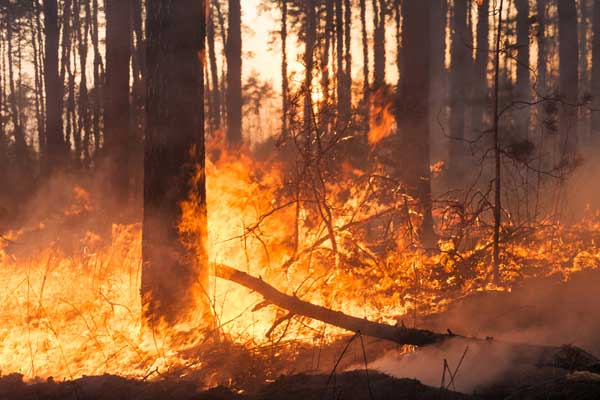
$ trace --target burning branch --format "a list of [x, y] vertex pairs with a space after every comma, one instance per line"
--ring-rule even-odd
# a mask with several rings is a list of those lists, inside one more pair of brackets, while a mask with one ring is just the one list
[[413, 345], [420, 346], [434, 344], [455, 337], [454, 333], [442, 334], [424, 330], [389, 325], [355, 317], [304, 301], [296, 297], [281, 292], [261, 279], [219, 263], [215, 268], [215, 276], [240, 284], [260, 294], [270, 303], [287, 310], [292, 314], [301, 315], [333, 325], [354, 332], [360, 332], [365, 335], [377, 338], [388, 340], [404, 345]]

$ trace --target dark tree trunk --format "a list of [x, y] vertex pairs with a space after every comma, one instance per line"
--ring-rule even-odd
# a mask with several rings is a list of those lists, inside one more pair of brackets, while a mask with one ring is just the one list
[[[211, 11], [207, 18], [207, 33], [208, 55], [211, 81], [210, 102], [212, 105], [211, 109], [210, 122], [211, 129], [214, 131], [221, 128], [221, 102], [219, 80], [215, 44], [215, 32], [214, 15]], [[208, 9], [212, 10], [212, 6]]]
[[430, 57], [430, 93], [429, 97], [430, 103], [430, 123], [431, 135], [434, 137], [442, 137], [443, 133], [440, 125], [446, 126], [447, 86], [447, 72], [445, 64], [446, 44], [447, 8], [447, 0], [431, 0], [430, 9], [430, 38], [431, 42]]
[[305, 139], [305, 151], [309, 151], [312, 140], [311, 138], [312, 124], [313, 119], [312, 110], [313, 105], [312, 100], [312, 75], [314, 63], [314, 50], [316, 43], [316, 19], [315, 0], [307, 0], [305, 3], [305, 13], [306, 17], [305, 26], [305, 46], [304, 61], [305, 65], [304, 94], [303, 118]]
[[242, 50], [241, 23], [241, 7], [240, 0], [229, 0], [228, 25], [227, 43], [226, 47], [227, 69], [227, 135], [228, 143], [233, 146], [237, 146], [241, 145], [242, 139]]
[[58, 17], [57, 0], [44, 0], [43, 4], [45, 33], [45, 57], [44, 62], [45, 86], [47, 110], [46, 121], [46, 169], [48, 173], [52, 173], [63, 164], [65, 152], [62, 129], [62, 92], [58, 69], [58, 56], [59, 40]]
[[22, 88], [20, 84], [15, 83], [14, 68], [15, 63], [13, 56], [13, 22], [11, 16], [7, 20], [7, 50], [9, 75], [8, 75], [10, 94], [10, 111], [13, 128], [13, 134], [15, 145], [15, 157], [17, 165], [22, 172], [28, 162], [26, 161], [27, 149], [22, 122], [20, 104], [19, 106], [20, 93]]
[[[205, 2], [196, 0], [147, 0], [147, 19], [146, 23], [147, 41], [147, 100], [146, 109], [147, 117], [144, 168], [145, 174], [142, 252], [143, 260], [141, 293], [146, 320], [152, 325], [164, 321], [172, 323], [190, 316], [192, 310], [197, 316], [209, 311], [205, 306], [199, 314], [195, 306], [203, 304], [208, 268], [205, 248], [206, 232], [206, 204], [204, 144], [203, 67], [205, 40]], [[198, 222], [178, 228], [182, 215], [182, 202], [187, 202]]]
[[[82, 128], [83, 133], [82, 150], [83, 163], [84, 167], [89, 167], [90, 159], [90, 152], [91, 122], [89, 104], [89, 99], [87, 83], [87, 67], [88, 45], [88, 38], [90, 26], [87, 16], [78, 25], [77, 34], [79, 50], [80, 75], [78, 111], [79, 117], [79, 123]], [[80, 7], [76, 10], [79, 20]]]
[[89, 1], [86, 1], [86, 14], [89, 15], [91, 30], [91, 37], [94, 53], [93, 65], [94, 83], [94, 96], [93, 119], [94, 149], [94, 160], [98, 155], [101, 145], [102, 104], [103, 82], [103, 76], [102, 71], [103, 67], [101, 54], [99, 48], [98, 4], [98, 0], [91, 0], [92, 4], [89, 10]]
[[282, 6], [281, 33], [281, 40], [282, 62], [281, 66], [282, 80], [281, 84], [282, 96], [282, 136], [284, 139], [288, 137], [289, 107], [289, 89], [288, 72], [287, 49], [287, 38], [288, 0], [282, 0], [281, 8]]
[[430, 3], [422, 0], [404, 0], [403, 4], [404, 26], [403, 33], [404, 53], [407, 61], [403, 66], [403, 72], [400, 78], [399, 88], [401, 95], [398, 100], [398, 113], [399, 129], [402, 134], [402, 152], [407, 158], [403, 172], [408, 185], [420, 203], [423, 214], [423, 219], [420, 231], [420, 238], [425, 247], [432, 247], [436, 244], [433, 228], [431, 191], [429, 113], [430, 69]]
[[335, 45], [334, 30], [334, 1], [327, 1], [326, 4], [325, 29], [324, 36], [324, 44], [322, 54], [322, 60], [321, 69], [322, 73], [321, 86], [326, 105], [329, 102], [330, 80], [330, 72], [329, 68], [331, 49], [336, 47], [332, 45], [332, 40]]
[[129, 179], [128, 167], [130, 128], [130, 84], [131, 32], [131, 7], [130, 0], [106, 0], [106, 66], [105, 89], [104, 93], [105, 129], [104, 157], [108, 170], [109, 184], [115, 203], [121, 206], [125, 205], [128, 197]]
[[369, 57], [368, 38], [366, 22], [366, 0], [360, 0], [360, 15], [362, 35], [362, 43], [363, 65], [363, 102], [368, 98], [369, 90], [369, 79], [370, 75], [369, 68]]
[[480, 3], [477, 24], [477, 40], [476, 55], [472, 77], [473, 81], [472, 88], [473, 88], [471, 110], [471, 120], [473, 132], [476, 137], [481, 136], [485, 128], [485, 117], [488, 110], [486, 106], [488, 103], [488, 78], [489, 46], [489, 0], [484, 0]]
[[516, 139], [521, 140], [526, 140], [529, 136], [528, 129], [529, 131], [530, 105], [524, 103], [530, 103], [530, 77], [529, 60], [530, 56], [529, 39], [529, 0], [516, 0], [517, 16], [517, 79], [514, 96], [514, 99], [517, 103], [515, 112], [516, 128]]
[[352, 14], [351, 0], [345, 0], [344, 5], [344, 34], [345, 52], [344, 59], [345, 57], [344, 86], [344, 93], [345, 95], [343, 103], [343, 112], [344, 124], [347, 125], [351, 116], [352, 100], [352, 67], [351, 44]]
[[374, 81], [373, 88], [377, 89], [381, 87], [385, 84], [385, 67], [386, 63], [385, 44], [385, 27], [386, 5], [386, 0], [373, 0], [374, 35]]
[[595, 143], [600, 143], [600, 0], [594, 0], [593, 7], [593, 19], [592, 56], [592, 67], [591, 90], [594, 111], [592, 113], [592, 138]]
[[336, 78], [337, 86], [337, 112], [338, 122], [337, 126], [338, 130], [342, 129], [347, 120], [347, 116], [345, 112], [346, 93], [345, 88], [346, 80], [344, 70], [344, 37], [343, 4], [343, 0], [335, 0], [335, 17], [336, 39], [336, 64], [337, 74]]
[[577, 144], [578, 123], [577, 118], [578, 82], [578, 59], [577, 16], [576, 4], [575, 0], [558, 0], [559, 28], [559, 94], [561, 105], [559, 132], [561, 140], [561, 150], [562, 156], [566, 159], [572, 159], [575, 155]]
[[466, 77], [471, 63], [470, 52], [471, 43], [467, 42], [467, 0], [455, 0], [453, 14], [453, 30], [451, 40], [450, 97], [449, 101], [450, 107], [450, 149], [449, 166], [454, 178], [460, 179], [462, 175], [463, 171], [465, 140], [465, 121]]
[[538, 25], [538, 31], [536, 32], [537, 38], [537, 72], [536, 91], [542, 95], [546, 95], [546, 45], [545, 41], [546, 35], [546, 8], [547, 0], [536, 0], [536, 10]]

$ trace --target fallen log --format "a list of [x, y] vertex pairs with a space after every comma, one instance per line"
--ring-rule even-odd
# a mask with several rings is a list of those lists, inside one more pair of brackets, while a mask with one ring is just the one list
[[451, 333], [443, 334], [425, 330], [389, 325], [355, 317], [301, 300], [297, 297], [288, 295], [278, 290], [261, 279], [219, 263], [215, 268], [215, 276], [240, 284], [262, 295], [267, 302], [287, 310], [291, 313], [308, 317], [317, 320], [354, 332], [359, 332], [364, 335], [376, 338], [392, 341], [402, 345], [410, 345], [421, 346], [434, 344], [458, 336]]

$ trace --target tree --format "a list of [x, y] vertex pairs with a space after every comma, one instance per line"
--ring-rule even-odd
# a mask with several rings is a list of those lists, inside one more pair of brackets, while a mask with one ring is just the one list
[[228, 25], [228, 30], [226, 47], [227, 69], [227, 138], [230, 145], [236, 146], [241, 144], [242, 138], [242, 49], [241, 22], [241, 7], [240, 0], [229, 0]]
[[516, 131], [517, 139], [522, 140], [527, 140], [528, 136], [530, 109], [529, 103], [530, 99], [530, 75], [529, 60], [530, 56], [529, 43], [529, 0], [518, 0], [515, 2], [517, 10], [517, 80], [515, 90], [514, 100], [519, 103], [516, 107]]
[[489, 43], [489, 0], [482, 0], [479, 4], [477, 26], [477, 43], [475, 60], [473, 70], [473, 74], [471, 114], [471, 124], [476, 137], [480, 136], [483, 132], [486, 112], [486, 105], [488, 101], [488, 81]]
[[404, 24], [403, 37], [405, 61], [402, 67], [403, 71], [399, 85], [401, 95], [398, 99], [398, 118], [400, 130], [402, 134], [402, 152], [407, 159], [404, 169], [407, 184], [415, 196], [420, 202], [423, 213], [423, 220], [420, 231], [420, 238], [425, 247], [431, 247], [436, 244], [433, 227], [431, 188], [430, 155], [429, 104], [430, 70], [430, 5], [429, 1], [415, 0], [404, 0], [403, 5]]
[[[146, 23], [147, 41], [146, 68], [147, 78], [146, 109], [147, 117], [144, 159], [144, 210], [142, 234], [142, 256], [143, 260], [141, 293], [146, 319], [151, 325], [163, 321], [173, 323], [189, 316], [195, 305], [203, 303], [208, 267], [205, 248], [206, 232], [206, 212], [204, 120], [203, 97], [204, 87], [203, 68], [205, 45], [205, 2], [196, 0], [147, 0], [147, 18]], [[190, 211], [195, 219], [183, 221], [183, 210]]]
[[281, 0], [281, 7], [282, 11], [281, 22], [281, 29], [280, 33], [281, 39], [281, 48], [282, 54], [281, 67], [282, 79], [281, 83], [282, 99], [282, 137], [286, 139], [288, 135], [289, 107], [289, 84], [288, 79], [287, 42], [287, 35], [288, 4], [287, 0]]
[[450, 109], [450, 134], [451, 138], [449, 159], [450, 167], [455, 176], [461, 177], [463, 168], [462, 167], [464, 153], [465, 121], [466, 75], [468, 71], [471, 60], [469, 49], [471, 45], [467, 40], [467, 0], [455, 0], [453, 14], [453, 30], [451, 40], [450, 97], [449, 101]]
[[592, 28], [593, 32], [592, 43], [592, 67], [591, 92], [593, 101], [592, 124], [592, 136], [596, 143], [600, 143], [600, 0], [594, 0], [593, 7], [593, 15]]
[[578, 61], [579, 57], [577, 31], [577, 12], [575, 0], [559, 0], [558, 5], [559, 27], [559, 98], [561, 103], [560, 114], [559, 132], [561, 140], [561, 149], [562, 157], [566, 159], [572, 159], [576, 152], [578, 124], [577, 119], [577, 111], [578, 89], [579, 82], [578, 73]]
[[208, 58], [210, 70], [211, 84], [210, 97], [211, 111], [210, 115], [211, 129], [214, 130], [221, 128], [221, 99], [219, 85], [219, 80], [217, 64], [217, 60], [215, 46], [215, 29], [214, 16], [212, 11], [212, 7], [209, 7], [210, 12], [207, 18], [207, 34], [208, 54]]
[[312, 111], [313, 104], [312, 101], [312, 78], [314, 63], [314, 51], [316, 44], [316, 19], [315, 0], [307, 0], [304, 5], [305, 9], [305, 45], [304, 60], [305, 68], [304, 91], [303, 120], [305, 139], [305, 150], [309, 152], [311, 141], [311, 134], [313, 118]]
[[47, 110], [46, 121], [46, 168], [48, 173], [54, 172], [62, 163], [65, 152], [62, 128], [62, 84], [59, 77], [58, 66], [59, 33], [58, 24], [58, 15], [57, 0], [44, 0], [43, 5], [45, 32], [45, 50], [44, 69], [46, 88], [45, 86]]
[[387, 5], [385, 0], [373, 0], [373, 10], [374, 32], [374, 81], [373, 88], [377, 89], [383, 86], [385, 82], [385, 68], [386, 64], [385, 43], [385, 25], [386, 9]]
[[122, 205], [126, 203], [128, 194], [129, 178], [128, 169], [130, 126], [130, 107], [129, 96], [130, 66], [132, 33], [130, 21], [131, 17], [131, 7], [130, 0], [106, 0], [106, 70], [104, 99], [105, 155], [107, 163], [111, 190], [117, 203]]

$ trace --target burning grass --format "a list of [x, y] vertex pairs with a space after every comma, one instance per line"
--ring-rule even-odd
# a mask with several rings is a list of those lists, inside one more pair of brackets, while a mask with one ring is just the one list
[[[477, 232], [478, 242], [472, 246], [461, 244], [455, 219], [446, 209], [437, 209], [437, 218], [444, 227], [437, 250], [419, 248], [415, 239], [420, 213], [412, 198], [401, 190], [391, 190], [390, 182], [379, 170], [361, 171], [347, 165], [309, 191], [291, 179], [283, 166], [275, 161], [257, 161], [245, 155], [234, 157], [225, 153], [207, 166], [208, 190], [209, 259], [213, 263], [224, 263], [263, 279], [281, 290], [310, 302], [356, 316], [391, 324], [418, 325], [421, 317], [444, 310], [451, 303], [474, 291], [505, 290], [525, 278], [560, 274], [564, 280], [575, 271], [600, 267], [599, 233], [600, 217], [596, 214], [568, 227], [551, 221], [514, 227], [507, 223], [503, 232], [502, 286], [489, 284], [490, 245], [481, 219], [464, 231]], [[53, 210], [20, 229], [6, 233], [0, 244], [0, 369], [4, 372], [19, 372], [29, 379], [50, 376], [73, 379], [86, 375], [114, 374], [139, 378], [169, 374], [184, 375], [204, 367], [213, 360], [215, 347], [255, 349], [267, 346], [279, 356], [292, 360], [297, 354], [293, 346], [278, 346], [287, 343], [321, 344], [334, 341], [344, 331], [298, 316], [285, 317], [286, 312], [263, 302], [261, 297], [231, 282], [211, 277], [208, 296], [218, 325], [214, 332], [200, 331], [201, 321], [189, 321], [174, 328], [149, 330], [143, 326], [140, 300], [141, 234], [140, 224], [112, 225], [110, 232], [101, 230], [102, 212], [94, 195], [78, 186], [68, 192], [61, 210]], [[207, 384], [226, 382], [228, 372], [204, 377]], [[192, 227], [198, 216], [191, 207], [181, 223]]]

